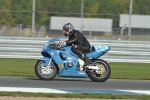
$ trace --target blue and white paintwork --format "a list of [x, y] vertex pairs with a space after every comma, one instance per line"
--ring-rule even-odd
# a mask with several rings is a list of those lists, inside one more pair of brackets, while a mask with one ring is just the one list
[[[38, 59], [41, 60], [45, 62], [45, 67], [48, 66], [50, 59], [51, 58], [52, 58], [52, 62], [50, 63], [54, 63], [57, 64], [57, 65], [59, 69], [58, 75], [60, 76], [64, 76], [81, 77], [87, 77], [87, 75], [85, 71], [81, 70], [77, 70], [77, 68], [76, 68], [79, 62], [78, 60], [79, 58], [78, 54], [77, 56], [73, 51], [72, 53], [71, 46], [66, 46], [62, 47], [62, 49], [60, 50], [52, 49], [51, 50], [50, 45], [58, 43], [60, 40], [60, 38], [53, 38], [53, 39], [47, 42], [43, 48], [41, 53], [43, 56], [43, 58]], [[92, 47], [92, 51], [86, 54], [90, 59], [96, 59], [98, 58], [110, 50], [111, 48], [107, 46], [97, 45], [99, 46], [94, 46]], [[69, 67], [68, 64], [70, 62], [72, 62], [72, 67]], [[60, 55], [62, 55], [65, 59], [66, 60], [61, 59]]]

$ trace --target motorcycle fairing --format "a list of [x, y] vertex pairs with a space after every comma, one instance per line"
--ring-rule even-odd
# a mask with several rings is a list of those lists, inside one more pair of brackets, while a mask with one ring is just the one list
[[88, 58], [97, 58], [103, 55], [111, 49], [110, 47], [101, 45], [96, 45], [98, 46], [93, 46], [92, 49], [92, 51], [86, 54]]
[[[80, 77], [87, 77], [87, 75], [84, 71], [78, 70], [76, 68], [78, 63], [78, 59], [77, 55], [72, 52], [72, 56], [69, 52], [68, 50], [68, 52], [64, 51], [51, 49], [46, 49], [48, 50], [44, 50], [42, 53], [43, 56], [47, 56], [43, 53], [46, 53], [47, 55], [51, 55], [50, 56], [56, 64], [57, 64], [59, 69], [59, 73], [57, 73], [61, 76], [65, 76]], [[50, 60], [50, 58], [46, 57], [42, 58], [39, 59], [42, 60], [46, 63], [45, 64], [44, 66], [48, 66], [48, 64]], [[70, 62], [74, 63], [73, 64], [73, 66], [69, 67], [68, 64]], [[60, 67], [59, 66], [62, 66], [63, 63], [63, 67]]]
[[80, 57], [71, 50], [72, 46], [64, 46], [63, 48], [65, 52], [67, 52], [71, 54], [71, 55], [77, 57], [75, 58], [79, 58]]
[[59, 68], [59, 76], [66, 76], [67, 78], [67, 76], [71, 77], [69, 76], [74, 77], [85, 77], [86, 79], [87, 75], [86, 72], [82, 70], [77, 70], [76, 67], [78, 65], [75, 65], [71, 67], [68, 66], [68, 62], [67, 62], [64, 64], [64, 68]]
[[[59, 69], [58, 73], [60, 76], [64, 76], [81, 77], [87, 77], [86, 71], [85, 73], [83, 70], [78, 70], [76, 69], [79, 63], [78, 58], [80, 58], [76, 54], [72, 52], [71, 47], [72, 46], [67, 46], [63, 47], [63, 50], [58, 50], [49, 48], [50, 44], [56, 41], [57, 41], [61, 40], [59, 38], [55, 38], [53, 39], [46, 43], [46, 44], [42, 50], [41, 54], [45, 57], [39, 59], [39, 60], [43, 60], [45, 63], [45, 65], [43, 66], [47, 67], [51, 58], [52, 58], [52, 62], [51, 63], [55, 62], [55, 65], [56, 63]], [[111, 49], [109, 48], [111, 47], [103, 46], [92, 46], [93, 50], [86, 54], [88, 56], [86, 57], [93, 58], [97, 58], [104, 54]], [[72, 66], [67, 65], [71, 62], [72, 64]]]
[[[49, 49], [47, 49], [41, 52], [41, 53], [44, 57], [48, 57], [49, 56], [54, 60], [57, 65], [65, 63], [63, 61], [63, 59], [62, 61], [59, 55], [59, 50]], [[47, 64], [49, 63], [45, 62], [45, 66], [49, 65]]]

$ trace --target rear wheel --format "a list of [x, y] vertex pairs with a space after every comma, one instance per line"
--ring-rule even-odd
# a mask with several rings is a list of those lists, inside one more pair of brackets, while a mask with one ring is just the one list
[[93, 61], [92, 65], [94, 65], [98, 67], [98, 70], [93, 70], [87, 71], [87, 73], [90, 79], [95, 82], [103, 82], [107, 80], [110, 76], [111, 72], [111, 69], [109, 65], [106, 61], [99, 59], [97, 59]]
[[51, 80], [55, 78], [58, 72], [57, 68], [52, 62], [49, 66], [45, 67], [44, 64], [46, 62], [42, 61], [39, 60], [39, 62], [38, 60], [35, 66], [35, 72], [38, 77], [43, 80]]

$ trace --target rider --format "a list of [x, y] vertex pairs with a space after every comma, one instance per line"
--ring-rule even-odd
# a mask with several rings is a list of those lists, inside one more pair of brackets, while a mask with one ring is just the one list
[[88, 67], [86, 66], [89, 65], [89, 59], [86, 55], [85, 52], [89, 52], [90, 50], [90, 46], [91, 48], [90, 44], [85, 37], [80, 31], [74, 29], [74, 27], [71, 23], [67, 23], [63, 25], [63, 32], [66, 37], [69, 36], [68, 40], [66, 42], [65, 40], [65, 45], [69, 45], [70, 47], [72, 44], [72, 51], [76, 53], [84, 62], [84, 67], [82, 68], [84, 68]]

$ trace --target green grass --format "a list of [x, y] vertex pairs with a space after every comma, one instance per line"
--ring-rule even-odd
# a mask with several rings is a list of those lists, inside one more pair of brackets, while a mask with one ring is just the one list
[[[149, 75], [150, 67], [150, 63], [110, 63], [111, 68], [112, 72], [110, 78], [113, 79], [134, 79], [149, 80], [150, 78], [150, 73]], [[22, 97], [20, 96], [27, 97], [40, 97], [57, 98], [90, 98], [95, 99], [93, 98], [100, 99], [134, 99], [149, 100], [150, 98], [150, 96], [148, 95], [122, 95], [104, 94], [58, 94], [34, 93], [30, 93], [12, 92], [0, 92], [0, 96], [17, 96]], [[33, 60], [27, 59], [29, 60], [21, 59], [0, 59], [0, 76], [15, 76], [34, 77], [36, 76], [34, 71], [34, 67], [37, 60]]]
[[0, 96], [6, 96], [21, 97], [40, 97], [55, 98], [84, 98], [99, 99], [120, 99], [118, 100], [123, 99], [132, 99], [145, 100], [149, 100], [150, 98], [150, 96], [148, 95], [121, 95], [105, 94], [90, 94], [86, 93], [80, 94], [56, 94], [50, 93], [52, 94], [48, 93], [29, 93], [13, 92], [0, 92]]
[[150, 73], [149, 75], [150, 71], [150, 63], [110, 63], [111, 69], [112, 69], [112, 73], [110, 78], [121, 79], [134, 79], [145, 80], [149, 80], [150, 78]]
[[33, 60], [27, 59], [29, 60], [19, 59], [0, 59], [0, 76], [28, 76], [26, 77], [30, 76], [28, 77], [33, 76], [35, 76], [34, 68], [36, 61], [37, 60]]
[[[113, 79], [135, 79], [146, 80], [150, 80], [150, 73], [149, 75], [150, 67], [150, 63], [110, 63], [110, 65], [112, 72], [110, 78]], [[34, 77], [36, 76], [34, 71], [34, 67], [37, 60], [33, 60], [27, 59], [29, 60], [21, 59], [0, 59], [0, 76], [21, 76], [30, 77]]]

